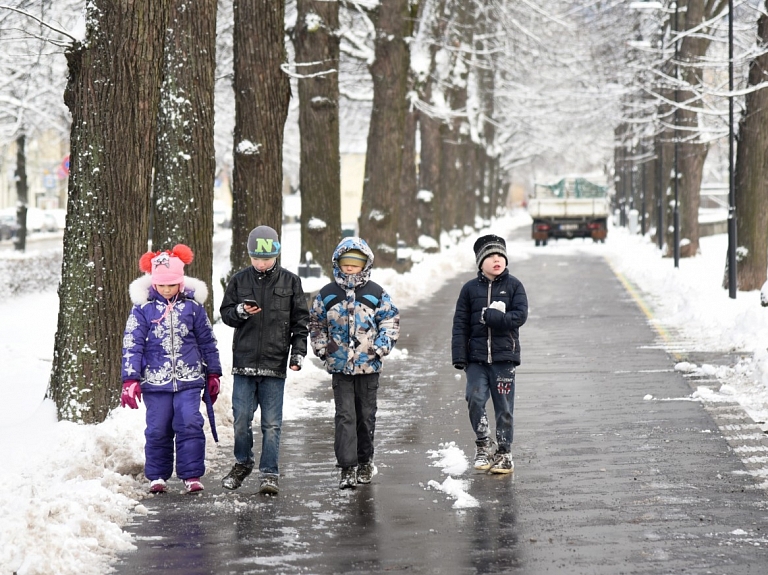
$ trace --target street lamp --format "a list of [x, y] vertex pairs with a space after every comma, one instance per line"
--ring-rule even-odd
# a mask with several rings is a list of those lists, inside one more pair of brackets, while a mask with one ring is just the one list
[[735, 192], [734, 147], [734, 104], [733, 100], [734, 80], [733, 31], [733, 0], [729, 0], [729, 19], [728, 42], [729, 64], [729, 201], [728, 224], [728, 273], [729, 297], [735, 300], [737, 292], [737, 273], [736, 248], [737, 238]]

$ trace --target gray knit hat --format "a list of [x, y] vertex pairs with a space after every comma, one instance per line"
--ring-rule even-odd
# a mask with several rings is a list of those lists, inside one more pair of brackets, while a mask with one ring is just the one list
[[496, 235], [491, 234], [483, 236], [477, 239], [473, 247], [475, 253], [478, 269], [481, 269], [483, 261], [485, 258], [493, 254], [498, 254], [504, 257], [505, 261], [508, 266], [508, 259], [506, 249], [506, 244], [504, 239]]
[[253, 258], [264, 259], [269, 259], [279, 257], [281, 245], [279, 241], [277, 232], [272, 228], [268, 226], [258, 226], [250, 232], [247, 242], [247, 248], [249, 256]]

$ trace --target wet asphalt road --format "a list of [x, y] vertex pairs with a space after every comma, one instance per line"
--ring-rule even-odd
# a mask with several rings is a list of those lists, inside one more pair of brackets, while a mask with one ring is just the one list
[[[185, 496], [178, 491], [144, 500], [151, 513], [129, 526], [139, 550], [121, 555], [115, 567], [120, 574], [373, 573], [486, 574], [765, 574], [768, 570], [768, 499], [715, 422], [749, 430], [751, 421], [737, 410], [713, 414], [697, 402], [648, 400], [643, 397], [686, 398], [694, 385], [673, 369], [676, 360], [661, 348], [643, 313], [601, 256], [564, 254], [544, 248], [532, 259], [511, 262], [512, 273], [522, 280], [530, 297], [530, 318], [521, 331], [523, 364], [517, 371], [514, 454], [515, 477], [466, 472], [467, 490], [481, 504], [478, 508], [453, 509], [454, 500], [426, 485], [445, 478], [428, 453], [454, 440], [471, 459], [474, 449], [463, 396], [463, 384], [450, 364], [449, 346], [452, 311], [459, 288], [472, 274], [451, 280], [429, 300], [403, 312], [400, 346], [408, 349], [410, 359], [386, 364], [380, 389], [376, 460], [379, 472], [372, 484], [353, 491], [338, 491], [333, 456], [333, 426], [330, 416], [289, 422], [284, 426], [281, 450], [281, 493], [275, 497], [255, 494], [259, 484], [252, 476], [237, 492], [227, 492], [218, 485], [231, 464], [231, 446], [222, 446], [220, 460], [210, 462], [202, 496]], [[323, 386], [314, 398], [330, 402], [331, 390]], [[524, 228], [511, 241], [528, 242]], [[754, 449], [765, 450], [765, 439], [757, 437]]]

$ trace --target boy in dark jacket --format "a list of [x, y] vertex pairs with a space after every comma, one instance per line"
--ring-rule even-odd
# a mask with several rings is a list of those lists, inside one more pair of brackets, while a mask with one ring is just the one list
[[173, 473], [175, 443], [176, 475], [183, 480], [188, 493], [204, 490], [200, 479], [205, 471], [205, 438], [200, 410], [201, 394], [205, 387], [213, 403], [218, 395], [221, 369], [215, 336], [203, 305], [209, 291], [203, 281], [184, 276], [184, 265], [192, 262], [194, 254], [188, 246], [179, 243], [171, 250], [144, 253], [138, 267], [147, 274], [132, 282], [129, 290], [133, 306], [127, 321], [123, 337], [122, 368], [123, 389], [121, 399], [121, 406], [137, 409], [143, 394], [146, 411], [145, 475], [150, 481], [150, 493], [166, 492], [166, 482]]
[[[465, 370], [467, 379], [466, 392], [470, 422], [476, 435], [475, 469], [484, 470], [500, 474], [513, 473], [514, 467], [510, 452], [513, 436], [513, 416], [516, 366], [520, 364], [519, 328], [526, 322], [528, 310], [527, 297], [522, 283], [509, 273], [505, 240], [497, 235], [487, 235], [479, 238], [473, 246], [479, 271], [477, 277], [464, 285], [457, 300], [452, 331], [452, 362], [455, 368]], [[496, 419], [496, 445], [490, 435], [486, 406], [489, 396], [493, 402]]]
[[373, 444], [377, 409], [377, 393], [383, 358], [391, 352], [399, 336], [399, 311], [384, 288], [369, 280], [374, 258], [373, 252], [362, 238], [350, 237], [341, 241], [333, 255], [333, 269], [334, 281], [323, 287], [315, 299], [310, 312], [310, 338], [315, 355], [323, 361], [332, 378], [335, 407], [335, 435], [334, 448], [338, 466], [341, 470], [340, 489], [354, 489], [358, 483], [369, 484], [375, 472]]
[[256, 409], [261, 408], [262, 446], [259, 467], [261, 483], [259, 493], [278, 494], [278, 461], [283, 409], [283, 398], [287, 366], [294, 371], [300, 370], [307, 349], [308, 321], [307, 303], [299, 277], [280, 266], [277, 260], [281, 247], [276, 231], [269, 226], [259, 226], [251, 231], [246, 245], [253, 265], [238, 272], [231, 279], [224, 294], [220, 310], [222, 319], [225, 324], [235, 328], [233, 343], [233, 406], [235, 441], [234, 446], [235, 464], [222, 483], [226, 489], [237, 489], [251, 472], [254, 466], [252, 422]]

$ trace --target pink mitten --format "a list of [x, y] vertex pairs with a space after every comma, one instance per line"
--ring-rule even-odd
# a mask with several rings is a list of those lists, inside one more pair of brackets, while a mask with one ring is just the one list
[[123, 384], [123, 388], [121, 396], [121, 407], [128, 407], [132, 409], [138, 409], [138, 404], [141, 400], [141, 388], [138, 380], [126, 380]]
[[210, 395], [212, 404], [216, 402], [217, 397], [220, 391], [220, 376], [216, 374], [210, 374], [207, 379], [208, 387], [208, 391]]

